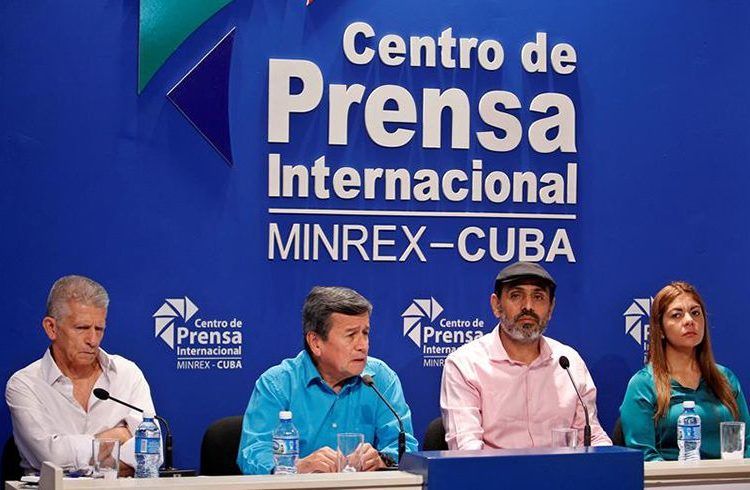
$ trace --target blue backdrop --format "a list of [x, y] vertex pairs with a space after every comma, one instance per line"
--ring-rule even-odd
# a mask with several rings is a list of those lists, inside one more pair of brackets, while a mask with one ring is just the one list
[[[41, 356], [48, 342], [40, 326], [48, 287], [61, 274], [80, 273], [102, 281], [112, 297], [104, 348], [134, 360], [148, 377], [158, 411], [170, 420], [176, 439], [176, 465], [197, 468], [201, 435], [212, 419], [242, 413], [258, 374], [301, 348], [300, 308], [313, 284], [354, 286], [374, 303], [371, 351], [399, 372], [420, 440], [427, 423], [439, 414], [440, 363], [446, 352], [494, 325], [488, 302], [495, 274], [505, 263], [525, 256], [543, 263], [559, 281], [557, 305], [547, 334], [579, 349], [599, 387], [599, 416], [607, 430], [613, 426], [628, 378], [642, 365], [647, 301], [668, 280], [684, 279], [696, 284], [706, 298], [717, 358], [749, 386], [745, 317], [748, 235], [741, 229], [750, 217], [745, 193], [748, 179], [747, 92], [750, 7], [745, 2], [651, 1], [339, 1], [235, 0], [195, 30], [137, 95], [139, 3], [133, 1], [82, 0], [77, 2], [3, 2], [0, 8], [0, 215], [4, 328], [0, 366], [4, 378]], [[228, 123], [233, 165], [228, 164], [164, 95], [235, 26], [228, 82]], [[286, 178], [289, 197], [274, 197], [273, 154], [291, 172], [309, 176], [321, 156], [330, 174], [324, 181]], [[356, 21], [371, 26], [374, 37], [356, 36], [352, 51], [376, 50], [373, 60], [359, 66], [345, 56], [343, 34]], [[522, 64], [522, 48], [539, 33], [547, 34], [546, 73], [534, 73]], [[286, 120], [282, 108], [301, 92], [313, 107], [289, 115], [288, 142], [271, 136], [268, 113]], [[412, 66], [410, 36], [433, 38], [437, 66]], [[503, 64], [494, 70], [481, 67], [477, 48], [453, 69], [461, 43], [484, 42], [487, 65], [502, 45]], [[450, 91], [468, 107], [457, 123], [424, 90]], [[328, 108], [342, 104], [344, 88], [363, 95], [348, 111], [346, 144], [341, 144], [341, 113], [332, 117]], [[398, 184], [391, 197], [384, 182], [391, 169], [401, 169], [411, 178], [407, 200]], [[576, 57], [572, 73], [560, 74], [551, 66], [554, 45]], [[392, 67], [381, 60], [378, 45], [398, 51], [399, 37], [405, 44], [404, 62]], [[558, 178], [561, 186], [535, 192], [512, 182], [522, 171], [542, 189]], [[451, 187], [429, 186], [448, 175], [468, 178], [450, 182], [454, 191], [466, 188], [469, 195], [451, 200]], [[481, 145], [477, 132], [487, 132], [510, 147], [499, 152]], [[414, 130], [412, 138], [387, 148], [385, 133]], [[11, 434], [7, 407], [0, 408], [0, 438]], [[550, 110], [530, 109], [541, 94], [554, 94]], [[532, 137], [533, 128], [559, 115], [558, 124]], [[367, 169], [384, 174], [366, 194]], [[291, 66], [290, 91], [284, 90], [280, 66]], [[318, 102], [314, 84], [316, 69], [322, 78]], [[550, 153], [537, 151], [545, 140], [553, 142]], [[424, 143], [441, 128], [439, 143]], [[468, 122], [468, 138], [462, 143], [462, 123]], [[299, 190], [301, 181], [309, 183], [308, 197]], [[559, 142], [572, 133], [574, 147]], [[220, 82], [204, 89], [209, 98]], [[519, 127], [521, 139], [510, 145]]]

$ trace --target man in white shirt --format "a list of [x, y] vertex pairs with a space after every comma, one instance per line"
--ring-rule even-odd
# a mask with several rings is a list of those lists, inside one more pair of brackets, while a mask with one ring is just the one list
[[104, 335], [109, 298], [105, 289], [93, 280], [82, 276], [66, 276], [55, 282], [48, 297], [46, 314], [42, 321], [42, 325], [51, 343], [42, 358], [15, 373], [6, 384], [6, 399], [11, 415], [15, 440], [22, 458], [22, 466], [27, 472], [38, 471], [42, 461], [50, 461], [69, 471], [85, 471], [90, 468], [92, 456], [92, 439], [97, 438], [114, 438], [121, 442], [121, 475], [131, 474], [134, 461], [132, 436], [142, 419], [141, 414], [115, 402], [98, 400], [93, 394], [94, 388], [103, 388], [116, 397], [144, 409], [154, 410], [149, 387], [140, 369], [132, 362], [119, 356], [108, 354], [99, 347]]

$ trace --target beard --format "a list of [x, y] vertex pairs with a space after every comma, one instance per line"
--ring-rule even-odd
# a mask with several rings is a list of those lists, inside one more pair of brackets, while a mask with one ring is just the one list
[[512, 339], [521, 343], [532, 343], [538, 340], [542, 335], [546, 329], [549, 318], [542, 320], [533, 310], [522, 310], [515, 318], [509, 319], [504, 312], [500, 313], [499, 318], [501, 330]]

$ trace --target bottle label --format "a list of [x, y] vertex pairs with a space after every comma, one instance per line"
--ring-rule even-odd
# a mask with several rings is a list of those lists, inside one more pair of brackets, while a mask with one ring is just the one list
[[680, 429], [683, 440], [701, 440], [701, 425], [680, 425]]
[[159, 454], [160, 444], [160, 438], [136, 437], [135, 452], [137, 454]]
[[299, 454], [299, 442], [297, 439], [275, 438], [273, 440], [273, 452], [275, 455], [294, 454], [294, 455]]

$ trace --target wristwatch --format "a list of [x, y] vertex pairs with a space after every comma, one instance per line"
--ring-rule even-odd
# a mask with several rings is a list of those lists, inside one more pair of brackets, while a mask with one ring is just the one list
[[381, 459], [386, 466], [387, 467], [396, 467], [398, 466], [397, 462], [393, 459], [393, 457], [386, 453], [382, 452], [378, 452], [378, 454]]

